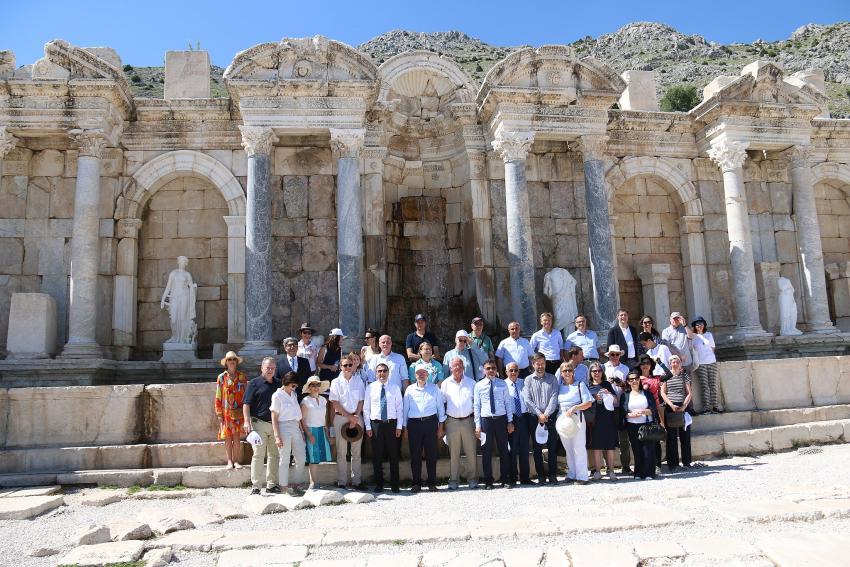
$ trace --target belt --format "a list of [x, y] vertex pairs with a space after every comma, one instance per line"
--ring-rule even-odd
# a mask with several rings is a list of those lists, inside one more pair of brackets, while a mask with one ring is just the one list
[[252, 421], [256, 420], [257, 421], [261, 421], [267, 423], [271, 423], [271, 420], [267, 420], [257, 417], [253, 416], [251, 417]]
[[429, 416], [423, 417], [411, 417], [407, 418], [408, 422], [412, 421], [423, 422], [429, 421], [437, 419], [437, 416], [438, 415], [434, 414]]
[[482, 418], [487, 419], [493, 419], [506, 418], [506, 414], [501, 414], [503, 415], [489, 416], [485, 416]]
[[393, 418], [385, 420], [375, 419], [371, 419], [372, 422], [381, 423], [385, 423], [396, 422], [397, 420], [396, 418]]
[[470, 418], [474, 414], [468, 414], [467, 416], [463, 417], [447, 416], [455, 420], [465, 420]]

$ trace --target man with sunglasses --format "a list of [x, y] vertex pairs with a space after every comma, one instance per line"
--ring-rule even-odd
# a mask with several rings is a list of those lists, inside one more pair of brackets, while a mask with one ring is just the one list
[[304, 398], [303, 387], [312, 374], [310, 364], [308, 359], [298, 355], [298, 341], [293, 337], [288, 337], [284, 339], [283, 344], [285, 355], [277, 360], [276, 368], [275, 379], [281, 382], [283, 377], [290, 372], [294, 372], [298, 381], [298, 387], [296, 391], [299, 401]]
[[[336, 431], [337, 486], [344, 488], [352, 486], [360, 490], [365, 490], [365, 486], [362, 482], [361, 469], [361, 459], [362, 439], [348, 443], [342, 433], [344, 428], [363, 427], [362, 418], [362, 413], [365, 397], [364, 383], [359, 379], [354, 379], [353, 363], [346, 356], [341, 363], [342, 373], [331, 382], [329, 398], [333, 406], [334, 412], [333, 425]], [[346, 460], [347, 444], [351, 447], [350, 471]]]
[[393, 493], [399, 493], [399, 441], [403, 427], [403, 398], [398, 386], [388, 383], [389, 367], [384, 363], [379, 363], [375, 370], [377, 380], [368, 386], [365, 398], [363, 412], [367, 436], [372, 440], [372, 452], [373, 472], [376, 485], [375, 492], [380, 492], [384, 490], [383, 461], [384, 454], [388, 456], [390, 472], [390, 485]]
[[[605, 375], [614, 388], [618, 400], [627, 387], [626, 380], [630, 369], [620, 361], [624, 353], [618, 344], [611, 344], [606, 354], [609, 359], [604, 366]], [[620, 459], [623, 474], [628, 474], [632, 473], [631, 466], [631, 451], [629, 438], [626, 430], [619, 430], [618, 434], [619, 438]]]
[[318, 353], [320, 347], [313, 342], [313, 338], [315, 331], [309, 323], [304, 322], [299, 329], [299, 333], [300, 339], [297, 350], [298, 356], [305, 358], [309, 361], [311, 375], [316, 373], [316, 360]]
[[456, 358], [460, 358], [464, 364], [464, 375], [476, 382], [480, 380], [483, 376], [483, 365], [485, 361], [489, 360], [486, 352], [475, 344], [470, 338], [468, 334], [465, 330], [459, 330], [456, 334], [455, 341], [456, 347], [446, 353], [443, 360], [444, 369], [444, 373], [447, 377], [451, 373], [450, 365], [451, 361]]
[[529, 458], [529, 438], [535, 427], [537, 421], [528, 408], [523, 398], [524, 379], [520, 376], [521, 372], [516, 362], [509, 362], [505, 368], [506, 376], [505, 382], [513, 407], [513, 420], [514, 430], [508, 435], [510, 464], [508, 482], [513, 485], [518, 482], [522, 485], [531, 485]]

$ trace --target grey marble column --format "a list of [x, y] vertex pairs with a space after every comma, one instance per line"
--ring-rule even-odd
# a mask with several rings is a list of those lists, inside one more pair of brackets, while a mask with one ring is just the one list
[[98, 266], [100, 252], [99, 231], [100, 165], [102, 151], [107, 141], [101, 130], [74, 130], [69, 133], [79, 147], [71, 246], [71, 297], [69, 309], [69, 337], [61, 356], [65, 358], [102, 358], [105, 354], [96, 339]]
[[767, 335], [760, 322], [758, 308], [758, 300], [748, 207], [742, 168], [746, 155], [746, 143], [734, 141], [722, 141], [712, 145], [708, 153], [710, 158], [718, 164], [722, 171], [725, 197], [727, 228], [730, 246], [730, 255], [734, 304], [737, 324], [734, 336], [741, 338]]
[[510, 280], [513, 317], [520, 325], [524, 332], [531, 333], [537, 326], [537, 312], [529, 201], [527, 183], [525, 171], [527, 154], [533, 142], [534, 132], [515, 132], [503, 130], [500, 126], [491, 145], [501, 156], [504, 162], [508, 250], [510, 269]]
[[794, 215], [797, 231], [797, 238], [803, 271], [803, 288], [800, 292], [804, 302], [806, 323], [808, 331], [818, 333], [830, 333], [836, 331], [830, 319], [827, 295], [824, 261], [813, 186], [809, 164], [810, 146], [793, 146], [790, 155], [790, 168]]
[[248, 156], [246, 223], [245, 288], [246, 322], [245, 343], [241, 353], [253, 358], [276, 353], [273, 337], [273, 326], [271, 308], [271, 249], [272, 237], [271, 222], [270, 157], [276, 137], [271, 128], [248, 126], [240, 126], [244, 147]]
[[339, 314], [339, 325], [351, 345], [361, 344], [360, 336], [365, 330], [365, 307], [363, 261], [363, 232], [362, 199], [360, 181], [360, 153], [364, 144], [365, 129], [330, 129], [332, 147], [337, 160], [336, 206], [337, 222], [337, 247]]
[[602, 136], [581, 136], [580, 143], [583, 159], [585, 187], [586, 214], [588, 230], [588, 245], [594, 293], [595, 327], [599, 330], [606, 330], [614, 324], [619, 306], [618, 284], [608, 204], [608, 190], [605, 182], [603, 157], [607, 140]]

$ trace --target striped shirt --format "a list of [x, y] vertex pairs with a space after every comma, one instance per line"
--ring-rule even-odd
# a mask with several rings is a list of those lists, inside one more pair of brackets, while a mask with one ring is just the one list
[[667, 398], [676, 405], [679, 405], [683, 403], [687, 394], [686, 393], [685, 384], [691, 385], [691, 378], [687, 373], [683, 372], [680, 375], [671, 377], [666, 383]]

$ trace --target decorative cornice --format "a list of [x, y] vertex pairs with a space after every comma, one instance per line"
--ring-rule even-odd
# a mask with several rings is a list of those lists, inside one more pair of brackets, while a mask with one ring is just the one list
[[69, 131], [69, 135], [78, 146], [79, 155], [92, 157], [100, 159], [102, 156], [103, 149], [107, 144], [106, 133], [101, 129], [75, 129]]
[[749, 144], [745, 142], [735, 141], [720, 141], [712, 145], [708, 152], [709, 157], [716, 163], [724, 173], [730, 171], [741, 168], [746, 158], [746, 149]]
[[265, 127], [247, 126], [241, 125], [239, 128], [242, 134], [242, 144], [248, 156], [254, 156], [258, 154], [265, 155], [270, 155], [274, 144], [278, 139], [271, 128]]
[[2, 159], [16, 146], [18, 139], [8, 131], [6, 127], [2, 126], [0, 129], [0, 159]]
[[607, 136], [593, 135], [584, 135], [579, 138], [578, 147], [584, 157], [584, 161], [601, 160], [604, 158], [607, 147], [608, 140]]
[[517, 161], [521, 161], [525, 160], [534, 140], [534, 131], [512, 131], [504, 129], [500, 125], [495, 134], [495, 138], [491, 143], [492, 147], [501, 157], [504, 162]]
[[330, 145], [335, 155], [339, 158], [358, 157], [363, 147], [365, 138], [365, 129], [346, 129], [330, 128]]

